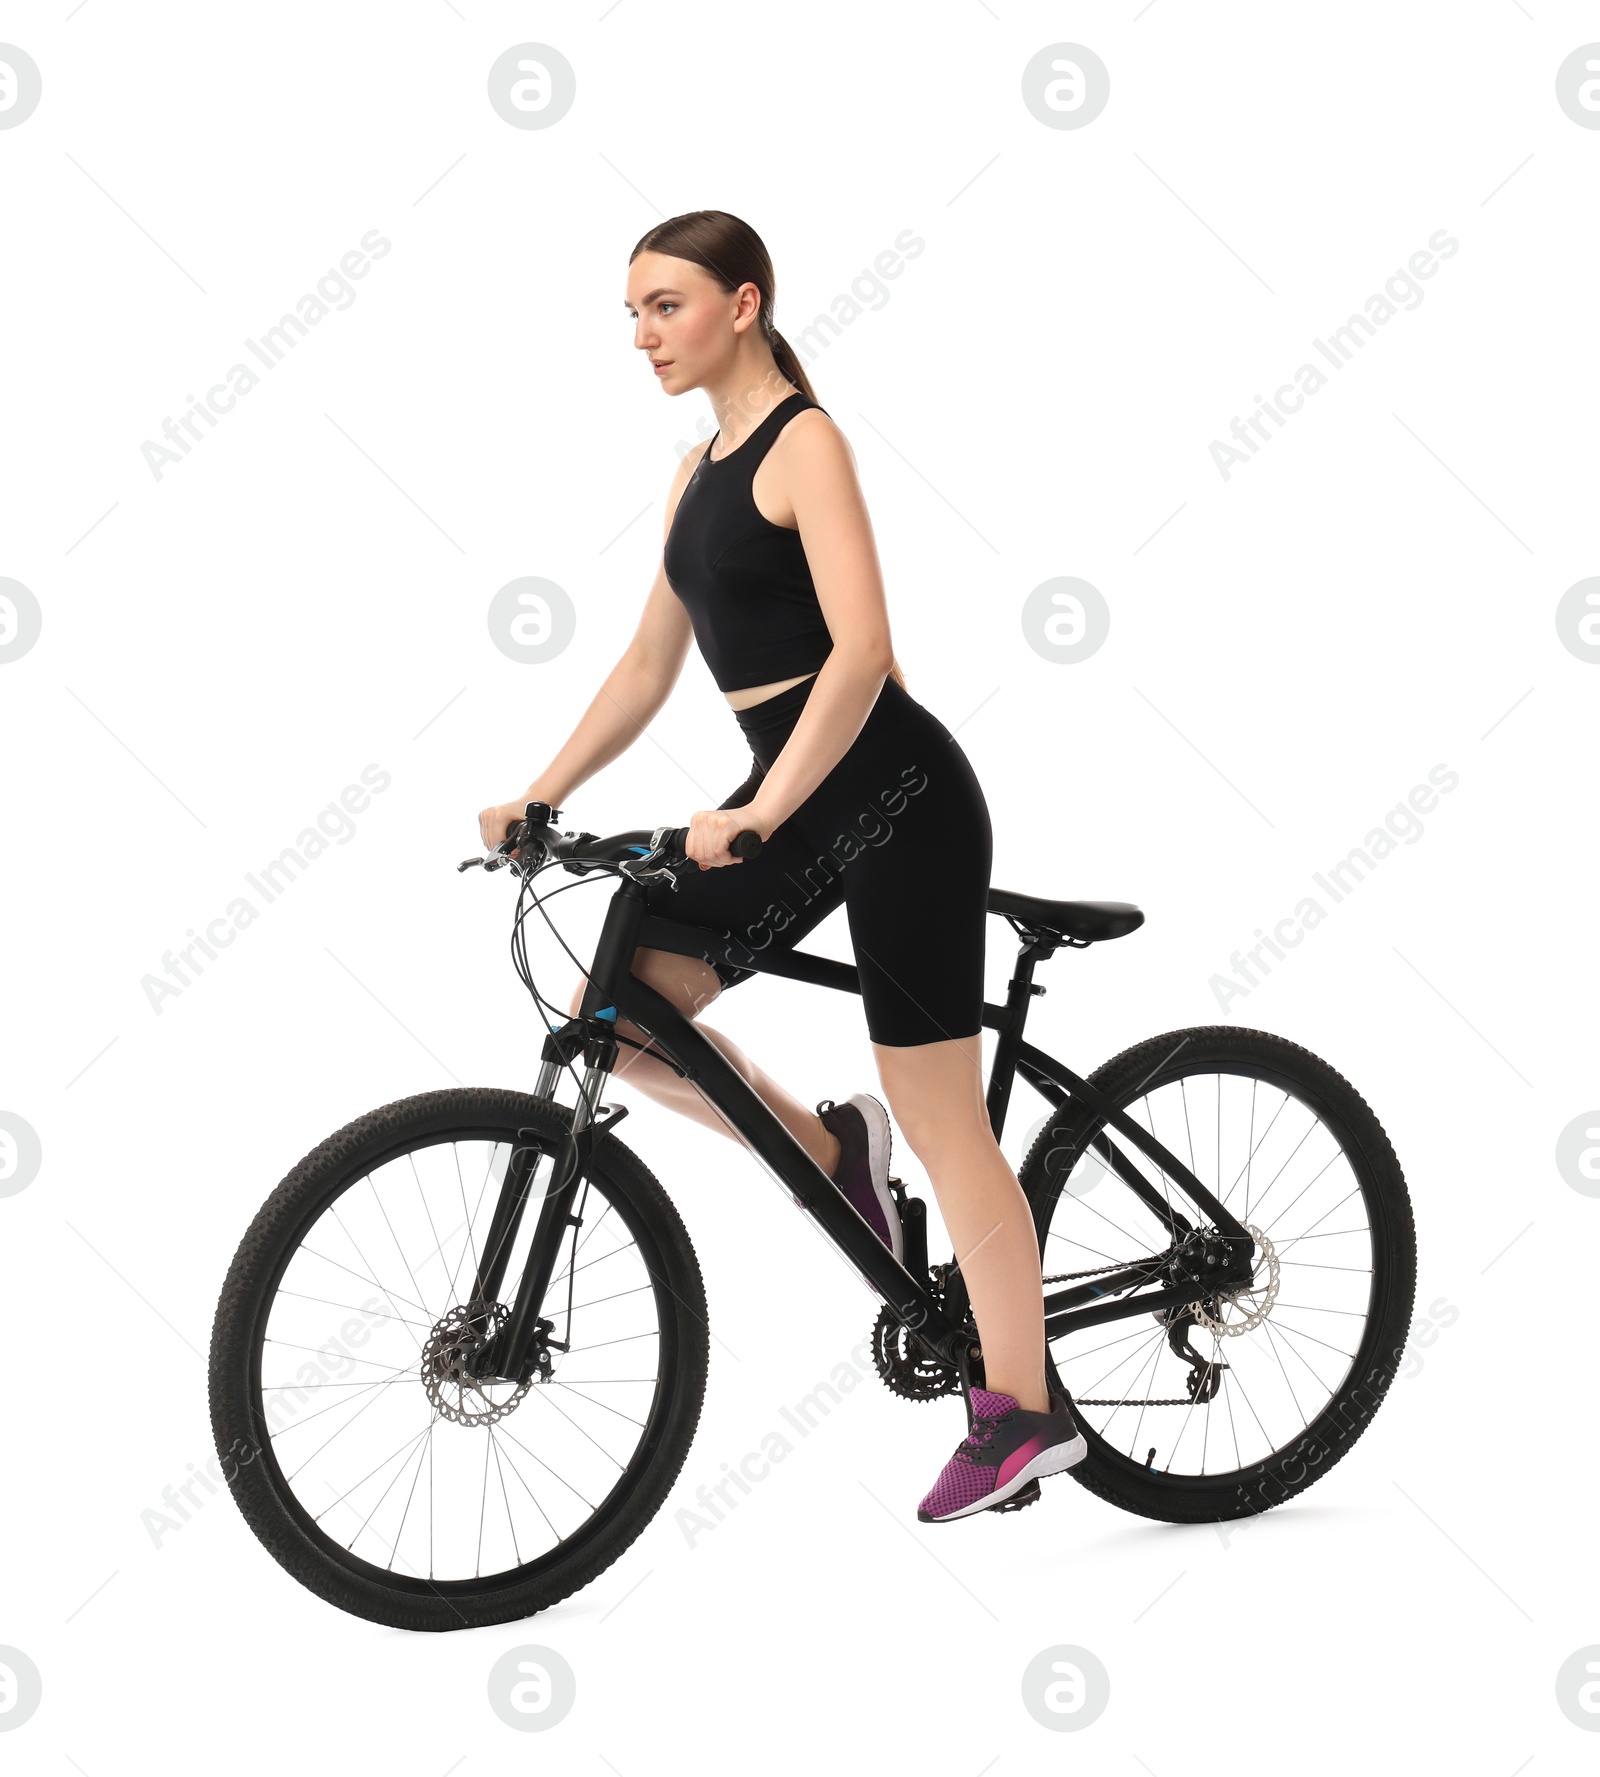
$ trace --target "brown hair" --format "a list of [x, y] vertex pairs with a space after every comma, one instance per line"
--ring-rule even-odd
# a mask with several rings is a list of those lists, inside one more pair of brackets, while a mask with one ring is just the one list
[[[724, 211], [700, 210], [669, 218], [646, 232], [629, 254], [630, 265], [643, 251], [657, 252], [699, 265], [728, 293], [747, 282], [755, 284], [761, 298], [761, 326], [779, 372], [814, 402], [817, 396], [795, 350], [777, 329], [773, 321], [776, 287], [771, 257], [757, 232], [742, 220]], [[907, 683], [897, 660], [891, 660], [890, 674], [904, 690]]]

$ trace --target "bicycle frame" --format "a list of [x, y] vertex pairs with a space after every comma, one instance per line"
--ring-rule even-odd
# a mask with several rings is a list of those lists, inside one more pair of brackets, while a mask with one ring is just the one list
[[[554, 1330], [539, 1317], [578, 1182], [589, 1155], [627, 1110], [597, 1103], [619, 1051], [614, 1026], [620, 1014], [649, 1036], [654, 1052], [699, 1086], [866, 1283], [922, 1341], [967, 1378], [981, 1351], [964, 1323], [969, 1303], [958, 1263], [949, 1268], [943, 1300], [895, 1258], [845, 1196], [696, 1024], [630, 970], [636, 948], [650, 947], [860, 994], [856, 966], [799, 951], [760, 954], [715, 932], [650, 913], [644, 887], [628, 878], [611, 900], [578, 1014], [548, 1035], [535, 1095], [553, 1099], [561, 1068], [581, 1054], [586, 1062], [571, 1134], [560, 1144], [509, 1322], [484, 1359], [498, 1376], [521, 1377], [537, 1329]], [[1203, 1277], [1128, 1296], [1152, 1278], [1157, 1267], [1146, 1262], [1044, 1298], [1046, 1337], [1136, 1315], [1188, 1304], [1250, 1281], [1253, 1242], [1249, 1234], [1179, 1159], [1081, 1077], [1023, 1039], [1029, 1000], [1046, 989], [1031, 982], [1034, 966], [1070, 940], [1031, 929], [1025, 935], [1004, 1006], [984, 1002], [983, 1027], [999, 1032], [985, 1102], [997, 1141], [1003, 1131], [1012, 1085], [1018, 1073], [1056, 1110], [1070, 1100], [1104, 1121], [1092, 1144], [1104, 1163], [1180, 1240], [1194, 1228], [1105, 1136], [1106, 1126], [1144, 1153], [1220, 1232], [1228, 1250], [1227, 1264]], [[495, 1300], [542, 1147], [531, 1130], [507, 1171], [480, 1264], [477, 1301]]]

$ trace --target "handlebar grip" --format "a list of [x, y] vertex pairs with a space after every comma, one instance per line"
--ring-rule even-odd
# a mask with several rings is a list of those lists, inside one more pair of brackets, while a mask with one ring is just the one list
[[[743, 859], [752, 859], [758, 855], [762, 846], [761, 835], [755, 831], [746, 829], [739, 832], [730, 843], [729, 850], [733, 856]], [[665, 829], [662, 834], [662, 841], [681, 857], [687, 858], [686, 841], [690, 830], [687, 826]]]

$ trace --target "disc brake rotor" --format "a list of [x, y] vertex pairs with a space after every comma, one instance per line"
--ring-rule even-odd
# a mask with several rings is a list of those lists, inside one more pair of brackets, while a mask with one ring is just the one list
[[[1279, 1291], [1280, 1264], [1273, 1244], [1259, 1228], [1252, 1224], [1243, 1224], [1259, 1250], [1260, 1255], [1249, 1286], [1231, 1292], [1219, 1293], [1213, 1298], [1220, 1310], [1230, 1305], [1242, 1309], [1242, 1319], [1228, 1321], [1212, 1315], [1202, 1301], [1192, 1304], [1191, 1311], [1198, 1322], [1214, 1333], [1225, 1336], [1236, 1336], [1254, 1330], [1268, 1317]], [[1264, 1284], [1255, 1284], [1254, 1277], [1264, 1263], [1267, 1280]], [[1258, 1295], [1262, 1297], [1258, 1304], [1248, 1300]]]
[[[437, 1414], [463, 1426], [492, 1425], [513, 1411], [527, 1392], [532, 1378], [517, 1384], [481, 1380], [472, 1373], [472, 1362], [502, 1329], [509, 1317], [507, 1309], [499, 1303], [490, 1305], [462, 1304], [450, 1310], [435, 1326], [422, 1351], [421, 1376], [427, 1395]], [[503, 1394], [491, 1394], [490, 1389], [510, 1390]]]

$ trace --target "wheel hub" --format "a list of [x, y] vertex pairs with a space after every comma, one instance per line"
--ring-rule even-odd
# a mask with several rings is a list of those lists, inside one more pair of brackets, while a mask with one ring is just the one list
[[[1206, 1302], [1196, 1302], [1191, 1306], [1195, 1319], [1213, 1333], [1225, 1336], [1237, 1336], [1254, 1330], [1266, 1320], [1277, 1298], [1279, 1287], [1279, 1263], [1274, 1246], [1262, 1230], [1252, 1224], [1243, 1224], [1255, 1243], [1259, 1256], [1254, 1263], [1251, 1282], [1244, 1286], [1219, 1292], [1209, 1300], [1220, 1312], [1214, 1316]], [[1223, 1320], [1221, 1312], [1231, 1305], [1241, 1310], [1241, 1319]], [[1266, 1274], [1266, 1283], [1255, 1282], [1264, 1265]]]
[[419, 1372], [434, 1411], [455, 1423], [468, 1426], [491, 1425], [513, 1412], [527, 1391], [531, 1380], [513, 1383], [478, 1377], [474, 1372], [487, 1345], [502, 1331], [510, 1315], [503, 1304], [459, 1304], [437, 1322], [423, 1348]]

